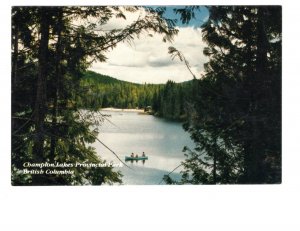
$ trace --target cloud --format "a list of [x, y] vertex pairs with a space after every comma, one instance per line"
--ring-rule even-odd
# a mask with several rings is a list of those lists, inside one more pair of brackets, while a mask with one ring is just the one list
[[156, 54], [156, 55], [151, 54], [148, 58], [147, 60], [147, 64], [152, 67], [161, 67], [174, 65], [174, 62], [171, 60], [169, 55], [162, 55], [160, 56]]
[[[106, 54], [108, 58], [107, 62], [103, 63], [94, 63], [90, 69], [96, 72], [112, 76], [119, 79], [139, 83], [164, 83], [168, 80], [172, 80], [176, 82], [180, 82], [192, 79], [193, 77], [182, 62], [180, 62], [177, 58], [173, 60], [168, 52], [168, 47], [172, 46], [182, 52], [188, 61], [194, 73], [198, 79], [204, 71], [203, 66], [207, 59], [203, 54], [203, 48], [206, 46], [202, 40], [201, 31], [199, 28], [187, 27], [179, 27], [179, 34], [174, 39], [172, 43], [166, 43], [162, 42], [162, 35], [156, 34], [151, 37], [146, 34], [134, 39], [133, 43], [129, 44], [125, 42], [123, 43], [119, 43], [116, 48]], [[138, 14], [130, 17], [130, 21], [138, 17]], [[110, 27], [116, 25], [116, 23], [112, 21], [112, 25], [107, 25]]]
[[144, 17], [146, 14], [145, 10], [144, 8], [140, 8], [140, 9], [134, 12], [129, 12], [124, 9], [124, 7], [120, 6], [120, 11], [121, 9], [123, 13], [126, 18], [127, 19], [113, 17], [105, 24], [101, 26], [101, 29], [106, 30], [116, 29], [120, 29], [124, 28], [140, 18]]

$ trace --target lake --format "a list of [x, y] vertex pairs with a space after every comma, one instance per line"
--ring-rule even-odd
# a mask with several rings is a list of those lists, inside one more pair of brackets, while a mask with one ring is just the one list
[[[133, 169], [130, 169], [125, 166], [114, 168], [119, 171], [124, 175], [122, 179], [125, 185], [156, 185], [160, 183], [164, 175], [170, 172], [179, 165], [184, 159], [184, 154], [182, 150], [184, 146], [195, 147], [187, 132], [184, 131], [181, 123], [168, 121], [164, 119], [155, 117], [151, 115], [138, 114], [136, 111], [129, 112], [119, 111], [102, 111], [102, 113], [110, 115], [99, 128], [99, 133], [98, 138], [117, 154], [123, 162], [126, 156], [130, 156], [132, 152], [141, 156], [144, 151], [149, 158], [145, 161], [128, 161], [125, 163]], [[101, 158], [119, 165], [120, 161], [115, 156], [100, 143], [96, 142], [93, 146], [95, 147], [97, 152]], [[179, 171], [183, 169], [178, 167], [170, 176], [175, 179], [180, 179]]]

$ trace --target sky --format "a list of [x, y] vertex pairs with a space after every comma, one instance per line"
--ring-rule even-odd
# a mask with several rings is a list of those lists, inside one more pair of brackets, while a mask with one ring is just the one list
[[[180, 30], [178, 34], [171, 43], [167, 42], [162, 42], [162, 36], [158, 34], [153, 34], [153, 38], [147, 35], [143, 35], [138, 39], [134, 39], [134, 43], [120, 43], [111, 51], [106, 53], [107, 61], [102, 63], [98, 62], [93, 64], [89, 69], [99, 73], [108, 75], [121, 80], [138, 83], [165, 83], [169, 80], [180, 82], [186, 81], [192, 79], [193, 77], [184, 64], [177, 59], [173, 60], [168, 52], [168, 47], [172, 46], [183, 53], [190, 65], [193, 72], [198, 79], [204, 72], [203, 64], [207, 62], [207, 58], [203, 55], [203, 48], [206, 46], [202, 40], [200, 25], [208, 19], [208, 10], [202, 6], [199, 11], [195, 11], [195, 18], [187, 25], [182, 24], [178, 15], [173, 12], [173, 7], [167, 7], [165, 17], [179, 20], [176, 27]], [[133, 22], [139, 15], [139, 13], [129, 14], [126, 15], [127, 20], [119, 19], [112, 19], [105, 27], [105, 29], [119, 28], [126, 25], [130, 22]]]

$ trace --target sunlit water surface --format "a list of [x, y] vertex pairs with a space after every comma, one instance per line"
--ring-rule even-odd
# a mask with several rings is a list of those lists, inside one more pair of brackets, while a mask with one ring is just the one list
[[[128, 161], [125, 163], [133, 169], [130, 169], [125, 166], [114, 168], [119, 171], [123, 174], [123, 183], [127, 185], [155, 185], [160, 183], [164, 175], [170, 172], [179, 165], [184, 160], [184, 156], [182, 150], [184, 146], [193, 147], [193, 143], [190, 138], [188, 133], [184, 131], [180, 123], [167, 121], [167, 120], [149, 115], [141, 115], [136, 112], [110, 111], [101, 112], [110, 115], [99, 128], [99, 133], [98, 138], [117, 154], [123, 162], [126, 156], [130, 156], [131, 153], [141, 155], [143, 151], [150, 158], [145, 161]], [[118, 164], [120, 162], [111, 152], [98, 142], [93, 145], [102, 159]], [[180, 179], [179, 171], [183, 169], [178, 167], [170, 176], [175, 179]]]

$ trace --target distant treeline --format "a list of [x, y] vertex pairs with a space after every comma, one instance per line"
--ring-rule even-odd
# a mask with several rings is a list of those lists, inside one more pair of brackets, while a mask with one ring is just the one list
[[119, 80], [106, 75], [99, 74], [88, 70], [81, 81], [82, 87], [87, 89], [87, 94], [79, 100], [82, 107], [94, 110], [107, 107], [126, 108], [145, 108], [150, 106], [152, 109], [152, 113], [158, 116], [174, 120], [182, 120], [185, 116], [184, 109], [188, 95], [192, 89], [192, 82], [190, 81], [182, 83], [176, 83], [172, 81], [169, 81], [165, 84], [138, 84]]

